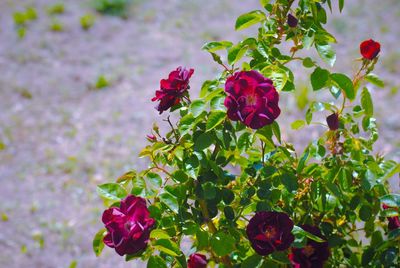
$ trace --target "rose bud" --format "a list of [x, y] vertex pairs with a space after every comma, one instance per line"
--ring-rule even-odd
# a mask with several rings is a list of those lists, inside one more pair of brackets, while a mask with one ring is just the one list
[[363, 41], [360, 45], [360, 52], [363, 57], [364, 58], [370, 60], [374, 59], [379, 53], [380, 51], [380, 43], [375, 41], [371, 39]]
[[288, 249], [294, 240], [294, 236], [291, 232], [294, 225], [292, 221], [287, 214], [279, 212], [262, 211], [256, 213], [254, 217], [250, 219], [249, 223], [246, 230], [247, 236], [254, 250], [260, 255], [264, 256], [272, 253], [275, 251], [282, 251]]
[[152, 135], [146, 135], [146, 138], [148, 141], [153, 143], [157, 141], [157, 140], [156, 136]]
[[132, 195], [128, 195], [125, 199], [121, 200], [120, 207], [112, 207], [104, 211], [102, 218], [102, 220], [107, 230], [107, 233], [103, 240], [106, 245], [112, 248], [114, 248], [117, 253], [122, 256], [126, 254], [135, 254], [146, 248], [151, 230], [155, 223], [154, 219], [149, 217], [149, 211], [147, 208], [145, 199]]
[[294, 16], [292, 14], [288, 14], [287, 20], [287, 24], [291, 27], [293, 28], [297, 26], [298, 24], [298, 19]]
[[172, 71], [167, 79], [162, 79], [160, 82], [160, 90], [156, 90], [156, 96], [151, 101], [160, 101], [156, 109], [161, 113], [167, 110], [175, 105], [179, 104], [181, 99], [187, 92], [189, 85], [189, 80], [193, 73], [194, 73], [194, 69], [190, 69], [188, 70], [179, 66], [175, 71]]
[[278, 107], [279, 97], [278, 93], [274, 87], [272, 81], [255, 70], [237, 72], [228, 78], [225, 85], [225, 89], [227, 96], [225, 99], [224, 104], [227, 109], [228, 118], [234, 121], [240, 121], [252, 129], [257, 129], [273, 123], [280, 113], [280, 108]]
[[189, 255], [188, 264], [188, 268], [206, 268], [207, 266], [207, 260], [205, 255], [197, 253], [196, 253]]
[[[399, 216], [395, 216], [393, 217], [387, 217], [388, 223], [388, 229], [392, 231], [393, 230], [400, 228], [400, 220]], [[393, 208], [385, 204], [383, 204], [383, 209], [386, 209]]]
[[[302, 248], [292, 248], [292, 253], [288, 255], [290, 259], [294, 268], [310, 268], [308, 267], [317, 268], [323, 268], [324, 264], [328, 259], [330, 255], [330, 251], [328, 246], [328, 242], [317, 242], [311, 239], [308, 239], [306, 246]], [[322, 234], [319, 228], [313, 226], [307, 225], [302, 225], [301, 228], [310, 233], [321, 238], [321, 239], [326, 240], [326, 239]]]
[[326, 119], [328, 126], [330, 130], [337, 130], [339, 127], [339, 117], [337, 113], [332, 113], [334, 114], [329, 115]]

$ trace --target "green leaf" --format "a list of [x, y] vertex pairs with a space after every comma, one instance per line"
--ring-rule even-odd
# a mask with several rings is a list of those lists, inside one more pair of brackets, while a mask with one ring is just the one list
[[331, 66], [333, 66], [336, 60], [336, 54], [332, 47], [330, 45], [326, 44], [317, 44], [315, 45], [318, 53], [323, 60]]
[[295, 130], [297, 130], [302, 129], [305, 125], [307, 123], [303, 120], [297, 120], [291, 123], [291, 128]]
[[228, 50], [228, 63], [231, 65], [235, 63], [241, 59], [248, 49], [248, 47], [246, 44], [244, 47], [244, 45], [240, 43], [232, 47]]
[[313, 60], [309, 57], [306, 57], [303, 61], [303, 63], [302, 61], [304, 67], [309, 68], [313, 67], [314, 65], [315, 67], [315, 64]]
[[364, 110], [366, 115], [371, 116], [373, 116], [373, 104], [371, 96], [367, 88], [365, 87], [364, 87], [361, 94], [361, 105]]
[[108, 230], [104, 229], [104, 228], [99, 231], [98, 231], [94, 237], [92, 245], [94, 253], [98, 256], [100, 255], [104, 247], [104, 244], [103, 239], [105, 236]]
[[237, 18], [235, 25], [235, 29], [237, 30], [241, 30], [247, 28], [252, 25], [260, 22], [266, 19], [266, 17], [264, 13], [258, 10], [256, 10], [251, 12], [243, 14]]
[[165, 261], [161, 257], [157, 256], [150, 256], [150, 257], [147, 264], [147, 268], [167, 268], [167, 265]]
[[317, 236], [310, 233], [304, 230], [300, 227], [298, 226], [294, 226], [292, 232], [294, 235], [298, 235], [309, 238], [310, 239], [320, 243], [326, 242], [326, 241]]
[[270, 78], [273, 82], [275, 88], [279, 91], [281, 91], [285, 86], [288, 81], [289, 78], [286, 71], [283, 69], [276, 66], [273, 66], [269, 65], [264, 68], [261, 71], [264, 76]]
[[190, 105], [190, 111], [193, 115], [195, 117], [199, 116], [204, 110], [205, 108], [205, 102], [202, 100], [194, 100]]
[[201, 185], [202, 186], [204, 198], [208, 200], [213, 199], [214, 199], [217, 193], [217, 190], [215, 186], [212, 182], [207, 182]]
[[359, 211], [359, 215], [360, 219], [364, 221], [365, 222], [369, 220], [371, 218], [372, 214], [372, 210], [370, 206], [366, 205], [362, 205]]
[[379, 78], [376, 74], [370, 73], [369, 74], [365, 76], [365, 80], [371, 83], [372, 84], [382, 88], [385, 86], [384, 81]]
[[180, 170], [176, 170], [172, 175], [172, 178], [176, 181], [183, 183], [187, 181], [188, 180], [188, 176], [184, 171]]
[[153, 186], [155, 188], [160, 188], [162, 184], [162, 179], [157, 173], [149, 172], [146, 176], [148, 182], [150, 182], [151, 186]]
[[356, 96], [355, 97], [355, 92], [353, 84], [351, 79], [345, 75], [340, 73], [335, 73], [331, 74], [331, 79], [335, 81], [341, 89], [343, 89], [344, 92], [347, 98], [351, 99], [349, 100], [354, 100]]
[[221, 231], [213, 235], [210, 241], [211, 245], [211, 247], [217, 256], [222, 256], [226, 255], [230, 253], [234, 250], [235, 246], [235, 239], [231, 236]]
[[292, 192], [297, 190], [298, 186], [298, 184], [296, 176], [290, 173], [284, 173], [282, 176], [282, 182], [283, 184], [289, 192]]
[[340, 13], [343, 9], [344, 5], [344, 0], [339, 0], [339, 7]]
[[106, 183], [97, 186], [97, 193], [102, 197], [106, 199], [115, 201], [119, 201], [126, 196], [127, 196], [127, 193], [125, 189], [120, 185], [116, 183]]
[[208, 131], [213, 129], [219, 125], [223, 122], [226, 116], [226, 112], [224, 111], [211, 111], [206, 124], [206, 130]]
[[219, 41], [217, 42], [210, 42], [203, 45], [202, 49], [207, 51], [210, 52], [214, 52], [219, 50], [224, 49], [230, 48], [233, 44], [232, 42], [228, 41]]
[[271, 125], [272, 129], [273, 132], [275, 136], [279, 142], [280, 144], [281, 142], [281, 133], [279, 125], [275, 120]]
[[212, 145], [214, 140], [212, 135], [209, 133], [202, 133], [195, 139], [194, 148], [195, 151], [202, 151]]
[[390, 207], [397, 208], [395, 207], [400, 208], [400, 195], [398, 194], [390, 194], [380, 197], [380, 200], [382, 204], [385, 204]]
[[314, 91], [320, 90], [321, 89], [326, 86], [327, 83], [329, 79], [329, 71], [326, 70], [319, 67], [317, 67], [313, 72], [311, 75], [311, 83]]
[[159, 196], [161, 201], [162, 202], [169, 208], [170, 208], [173, 212], [178, 213], [179, 207], [178, 202], [175, 196], [174, 196], [167, 192], [163, 193]]
[[262, 257], [260, 255], [256, 254], [250, 256], [243, 261], [240, 267], [243, 268], [253, 268], [258, 267], [258, 266], [262, 260]]
[[182, 254], [179, 248], [176, 243], [170, 240], [166, 239], [159, 239], [154, 241], [154, 247], [160, 251], [172, 256], [176, 257]]
[[152, 230], [150, 234], [150, 238], [157, 239], [170, 239], [170, 235], [165, 231], [161, 229], [155, 229], [153, 230]]

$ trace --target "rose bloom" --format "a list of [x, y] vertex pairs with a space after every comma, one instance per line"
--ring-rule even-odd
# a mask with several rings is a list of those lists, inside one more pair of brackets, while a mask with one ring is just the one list
[[[388, 229], [392, 231], [393, 230], [400, 228], [400, 220], [399, 216], [394, 216], [396, 217], [387, 217], [388, 223], [389, 221], [388, 225]], [[384, 209], [393, 208], [385, 204], [383, 204], [383, 209]]]
[[156, 90], [156, 96], [151, 101], [160, 101], [156, 108], [160, 113], [167, 110], [173, 106], [178, 104], [183, 96], [186, 94], [189, 87], [189, 80], [194, 72], [194, 69], [190, 69], [188, 70], [179, 66], [178, 68], [170, 73], [168, 78], [160, 80], [160, 90]]
[[375, 41], [371, 39], [363, 41], [360, 45], [360, 52], [363, 57], [364, 58], [370, 60], [374, 59], [379, 53], [380, 51], [380, 43]]
[[339, 127], [339, 117], [337, 113], [332, 113], [334, 114], [329, 115], [326, 119], [328, 126], [330, 130], [337, 130]]
[[147, 208], [145, 199], [132, 195], [130, 195], [121, 201], [120, 207], [112, 207], [104, 211], [102, 218], [102, 220], [107, 230], [107, 233], [103, 240], [106, 245], [115, 249], [118, 254], [122, 256], [126, 254], [134, 254], [146, 248], [151, 230], [155, 223], [155, 220], [149, 217], [149, 211]]
[[[294, 268], [323, 268], [324, 262], [328, 259], [330, 255], [330, 251], [328, 246], [328, 242], [324, 242], [320, 243], [310, 239], [308, 239], [307, 244], [302, 248], [292, 248], [292, 252], [289, 256], [289, 260], [290, 259]], [[302, 225], [301, 228], [310, 233], [319, 237], [324, 240], [327, 240], [322, 234], [318, 227], [307, 225]]]
[[227, 114], [230, 119], [234, 121], [240, 121], [250, 128], [257, 129], [269, 124], [273, 123], [280, 113], [280, 108], [278, 107], [279, 97], [278, 93], [274, 87], [272, 81], [255, 70], [237, 72], [228, 78], [225, 85], [225, 90], [228, 94], [223, 104], [227, 107]]
[[188, 268], [206, 268], [207, 266], [207, 260], [205, 255], [198, 253], [194, 253], [189, 256], [188, 264]]
[[294, 225], [292, 221], [287, 214], [280, 212], [262, 211], [256, 213], [254, 217], [250, 219], [249, 223], [246, 230], [247, 235], [254, 250], [260, 255], [264, 256], [270, 254], [275, 251], [282, 251], [288, 249], [294, 240], [294, 236], [291, 232]]

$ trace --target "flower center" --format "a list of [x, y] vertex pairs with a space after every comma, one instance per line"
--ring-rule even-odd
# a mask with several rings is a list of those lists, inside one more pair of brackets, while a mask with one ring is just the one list
[[257, 99], [255, 95], [247, 95], [246, 98], [246, 104], [249, 105], [255, 105], [257, 103]]
[[276, 237], [277, 232], [275, 228], [270, 226], [267, 226], [266, 231], [265, 230], [264, 234], [267, 239], [272, 239]]
[[310, 245], [306, 245], [303, 249], [303, 254], [307, 256], [308, 257], [310, 257], [313, 253], [314, 255], [315, 249], [314, 247]]
[[126, 231], [127, 230], [129, 232], [134, 224], [135, 223], [131, 221], [127, 221], [124, 225]]

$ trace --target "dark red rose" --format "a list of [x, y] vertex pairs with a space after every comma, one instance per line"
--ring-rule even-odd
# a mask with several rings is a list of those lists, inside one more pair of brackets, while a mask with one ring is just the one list
[[287, 214], [279, 212], [261, 211], [263, 212], [257, 212], [253, 218], [251, 218], [247, 227], [246, 232], [249, 239], [254, 250], [260, 255], [264, 256], [270, 254], [275, 251], [282, 251], [288, 249], [294, 240], [294, 236], [291, 232], [294, 225], [292, 221]]
[[[330, 251], [328, 246], [328, 242], [324, 242], [320, 243], [310, 239], [308, 239], [306, 246], [302, 248], [292, 248], [292, 253], [288, 255], [290, 259], [294, 268], [323, 268], [324, 262], [328, 259], [330, 255]], [[310, 233], [321, 238], [321, 239], [326, 240], [326, 238], [322, 234], [318, 227], [307, 225], [302, 225], [301, 228]]]
[[329, 115], [326, 119], [328, 126], [330, 130], [337, 130], [339, 127], [339, 117], [337, 113], [332, 113], [334, 114]]
[[380, 43], [375, 41], [371, 39], [363, 41], [360, 45], [360, 52], [363, 57], [364, 58], [370, 60], [374, 59], [379, 53], [380, 51]]
[[108, 232], [107, 233], [103, 240], [106, 245], [115, 249], [118, 254], [122, 256], [126, 254], [134, 254], [146, 248], [151, 229], [155, 223], [155, 220], [149, 217], [149, 212], [147, 208], [145, 199], [132, 195], [130, 195], [121, 201], [120, 207], [112, 207], [104, 211], [102, 218], [102, 220]]
[[188, 264], [188, 268], [206, 268], [207, 266], [207, 260], [205, 255], [197, 253], [194, 253], [189, 256]]
[[160, 82], [160, 90], [156, 90], [156, 96], [151, 101], [161, 101], [156, 108], [160, 113], [167, 110], [173, 106], [179, 103], [181, 99], [187, 92], [189, 85], [189, 80], [193, 73], [194, 73], [194, 69], [190, 69], [188, 70], [179, 66], [175, 71], [172, 71], [169, 75], [168, 79], [162, 79]]
[[288, 25], [293, 28], [294, 26], [295, 28], [298, 24], [298, 19], [294, 16], [292, 14], [288, 14], [287, 21]]
[[223, 104], [227, 107], [227, 114], [230, 119], [234, 121], [240, 121], [250, 128], [257, 129], [269, 124], [273, 123], [280, 113], [280, 108], [278, 107], [279, 97], [278, 93], [274, 87], [272, 81], [255, 70], [237, 72], [228, 78], [225, 85], [225, 90], [228, 94]]
[[[394, 230], [400, 228], [400, 217], [398, 216], [394, 216], [396, 217], [389, 217], [387, 218], [389, 223], [388, 224], [388, 229], [390, 230]], [[391, 207], [385, 204], [383, 204], [383, 209], [387, 209], [392, 208], [394, 207]]]

